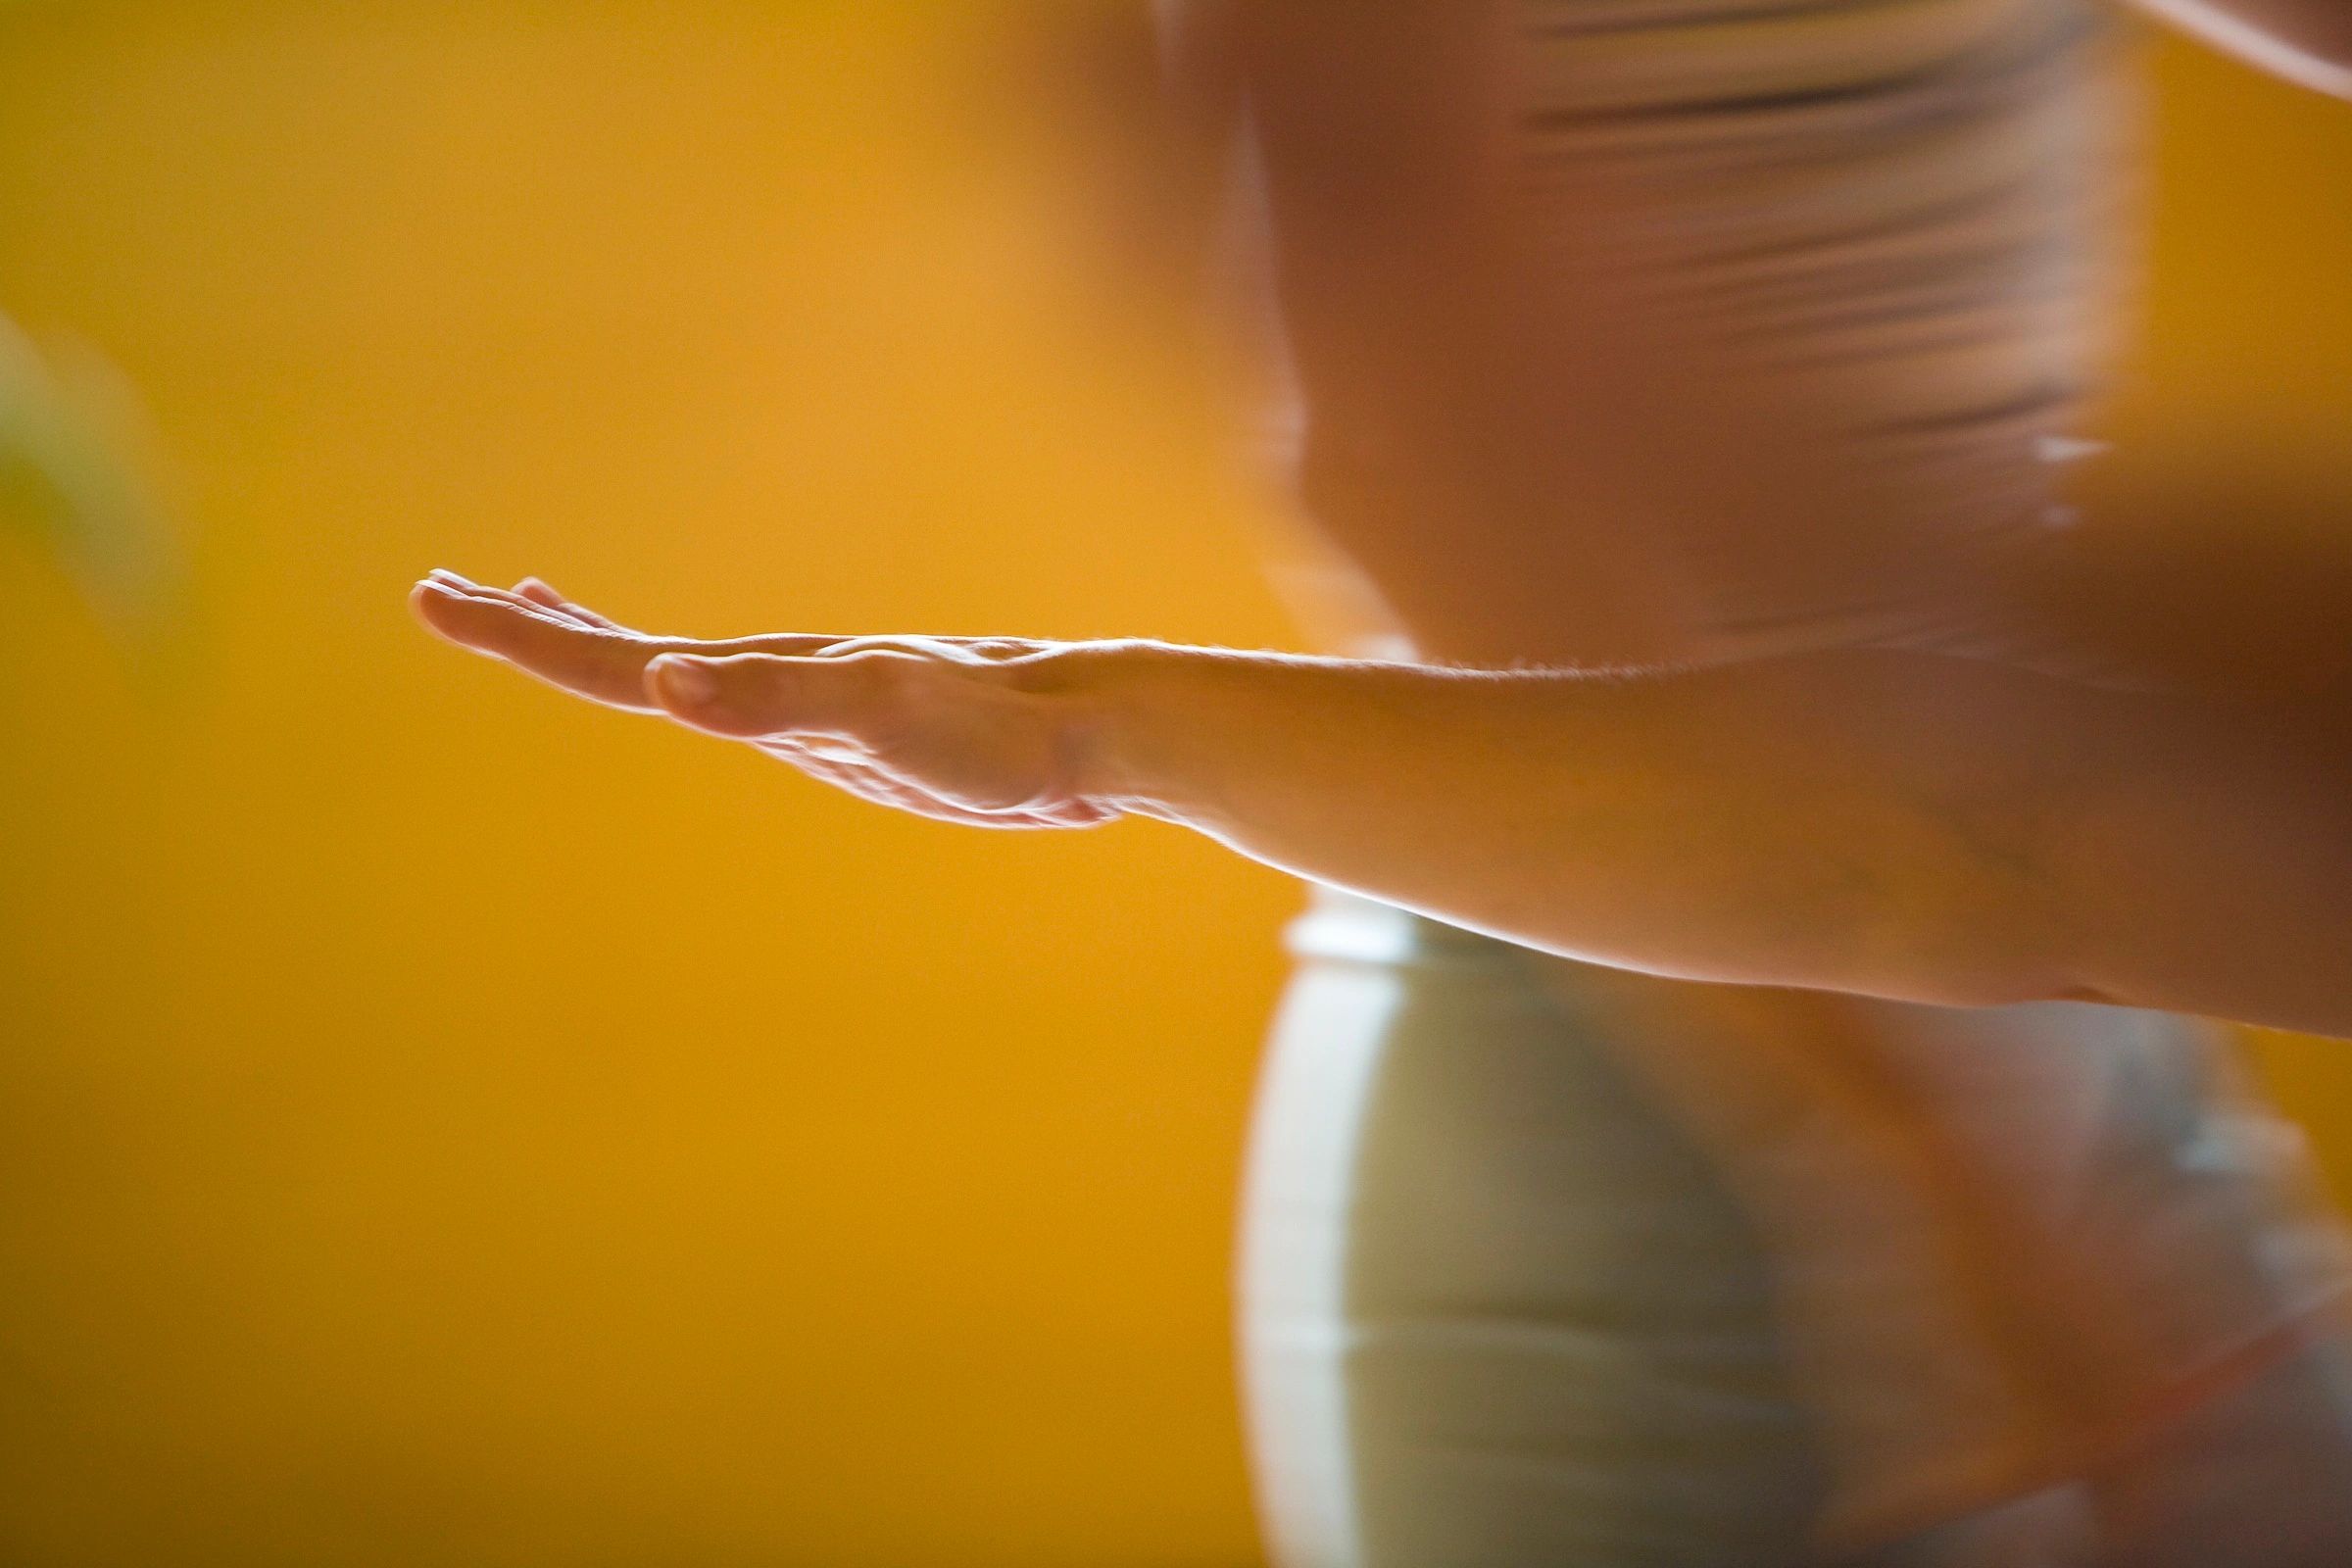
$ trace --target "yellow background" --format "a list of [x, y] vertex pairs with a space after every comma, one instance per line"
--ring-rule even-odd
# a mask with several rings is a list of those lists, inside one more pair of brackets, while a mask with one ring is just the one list
[[[1260, 644], [1287, 634], [1248, 560], [1251, 510], [1183, 377], [1070, 252], [1050, 180], [974, 79], [980, 38], [969, 7], [653, 4], [16, 4], [0, 7], [0, 311], [105, 355], [132, 386], [186, 541], [185, 616], [141, 640], [110, 629], [28, 535], [0, 536], [0, 1564], [1239, 1564], [1252, 1561], [1224, 1324], [1227, 1231], [1254, 1041], [1280, 977], [1272, 940], [1295, 891], [1200, 842], [1143, 825], [1069, 837], [974, 835], [859, 808], [745, 754], [569, 704], [425, 640], [400, 605], [408, 581], [437, 563], [499, 581], [539, 570], [574, 595], [655, 627], [1130, 632]], [[2146, 372], [2175, 416], [2206, 397], [2264, 400], [2352, 428], [2352, 113], [2168, 49]], [[2352, 1157], [2352, 1059], [2339, 1048], [2273, 1042], [2273, 1075], [2332, 1155]]]

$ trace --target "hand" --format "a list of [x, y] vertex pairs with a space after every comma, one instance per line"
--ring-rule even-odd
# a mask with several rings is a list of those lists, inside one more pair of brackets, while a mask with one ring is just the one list
[[415, 586], [411, 605], [430, 630], [593, 702], [634, 712], [661, 714], [706, 734], [744, 742], [861, 798], [945, 821], [997, 828], [1087, 827], [1109, 821], [1121, 811], [1086, 789], [1092, 728], [1081, 677], [1111, 646], [996, 638], [770, 636], [717, 641], [661, 638], [635, 631], [566, 600], [533, 577], [504, 591], [438, 570]]

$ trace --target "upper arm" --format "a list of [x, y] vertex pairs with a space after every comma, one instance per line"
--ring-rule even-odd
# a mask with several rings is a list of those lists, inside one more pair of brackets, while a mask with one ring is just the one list
[[2335, 97], [2352, 99], [2352, 0], [2133, 0], [2136, 7], [2218, 49], [2275, 76]]

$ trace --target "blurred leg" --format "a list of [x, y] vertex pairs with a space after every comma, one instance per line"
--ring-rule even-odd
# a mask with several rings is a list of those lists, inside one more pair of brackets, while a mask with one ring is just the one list
[[1279, 1018], [1258, 1110], [1245, 1219], [1242, 1321], [1251, 1439], [1268, 1532], [1281, 1568], [1490, 1568], [1784, 1563], [1797, 1560], [1820, 1500], [1804, 1424], [1782, 1384], [1761, 1259], [1738, 1210], [1705, 1165], [1527, 978], [1510, 950], [1372, 906], [1332, 899], [1294, 928], [1303, 965]]
[[2170, 1424], [2100, 1482], [2101, 1502], [2114, 1543], [2112, 1561], [2135, 1568], [2335, 1568], [2352, 1563], [2352, 1364], [2343, 1335], [2330, 1328], [2305, 1349]]
[[2101, 1568], [2110, 1560], [2101, 1555], [2095, 1504], [2086, 1486], [2065, 1485], [2018, 1497], [1925, 1532], [1914, 1539], [1855, 1560], [1845, 1568]]
[[2341, 1337], [2328, 1338], [2177, 1419], [2095, 1480], [2059, 1486], [1970, 1514], [1852, 1564], [1850, 1568], [2337, 1568], [2352, 1561], [2352, 1393]]

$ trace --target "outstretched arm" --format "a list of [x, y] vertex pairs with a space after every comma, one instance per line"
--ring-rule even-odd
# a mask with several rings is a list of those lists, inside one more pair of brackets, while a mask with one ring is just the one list
[[2340, 98], [2352, 99], [2352, 0], [2134, 0], [2137, 7], [2214, 48], [2280, 79]]
[[1131, 812], [1191, 826], [1259, 860], [1557, 954], [1686, 978], [1800, 986], [1960, 1004], [2069, 995], [2216, 1013], [2323, 1032], [2352, 1033], [2352, 815], [2322, 763], [2189, 705], [2092, 690], [1981, 662], [1852, 653], [1638, 678], [1461, 670], [1121, 643], [778, 637], [712, 643], [649, 638], [590, 617], [535, 586], [514, 595], [449, 580], [419, 585], [416, 609], [436, 631], [587, 697], [755, 745], [867, 799], [975, 826], [1082, 826]]

